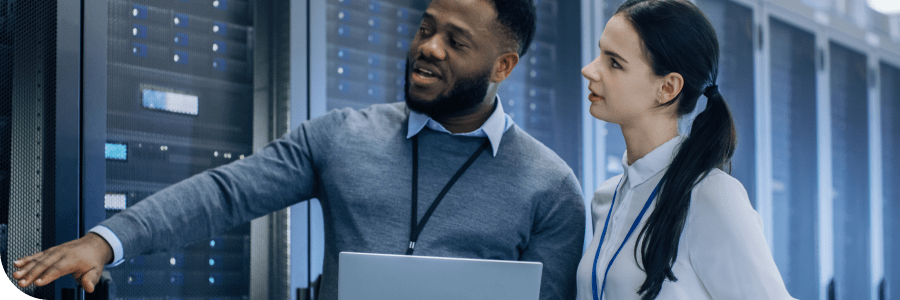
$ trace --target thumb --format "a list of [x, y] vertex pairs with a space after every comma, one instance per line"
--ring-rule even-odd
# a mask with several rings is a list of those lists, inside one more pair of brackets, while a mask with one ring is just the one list
[[81, 277], [81, 284], [85, 291], [89, 293], [93, 293], [98, 283], [101, 276], [101, 270], [95, 269], [88, 271], [85, 275]]

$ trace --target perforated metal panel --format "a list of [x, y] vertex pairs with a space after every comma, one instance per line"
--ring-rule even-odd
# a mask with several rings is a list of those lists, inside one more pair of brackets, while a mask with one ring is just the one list
[[[0, 140], [3, 144], [3, 149], [0, 153], [0, 166], [3, 190], [8, 197], [5, 220], [8, 224], [8, 237], [7, 258], [16, 258], [36, 253], [53, 242], [53, 222], [52, 217], [54, 193], [54, 161], [55, 153], [54, 132], [55, 124], [56, 2], [46, 0], [30, 1], [0, 0], [0, 69], [4, 70], [0, 76]], [[41, 298], [47, 298], [50, 289], [29, 287], [25, 291]], [[6, 270], [9, 275], [12, 268], [11, 263], [6, 259]]]

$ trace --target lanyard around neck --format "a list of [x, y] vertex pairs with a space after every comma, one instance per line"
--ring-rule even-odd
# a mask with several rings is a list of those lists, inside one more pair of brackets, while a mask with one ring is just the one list
[[624, 176], [617, 185], [614, 194], [610, 209], [605, 222], [603, 230], [601, 234], [601, 239], [597, 247], [597, 251], [595, 255], [592, 271], [592, 294], [594, 300], [600, 300], [605, 289], [605, 284], [609, 270], [620, 251], [628, 240], [630, 236], [636, 228], [655, 197], [663, 181], [662, 179], [654, 189], [636, 219], [627, 233], [623, 241], [609, 262], [604, 274], [602, 286], [599, 295], [597, 289], [597, 264], [599, 256], [605, 237], [615, 201], [616, 196], [619, 186], [624, 178]]
[[413, 152], [412, 181], [412, 191], [411, 226], [409, 242], [409, 246], [405, 255], [411, 255], [414, 250], [416, 242], [425, 225], [436, 208], [447, 193], [460, 177], [479, 156], [480, 153], [487, 149], [490, 145], [489, 139], [485, 139], [484, 143], [476, 150], [459, 170], [455, 174], [444, 187], [432, 203], [420, 222], [417, 223], [418, 189], [417, 191], [418, 181], [418, 141], [417, 143], [418, 134], [412, 137]]

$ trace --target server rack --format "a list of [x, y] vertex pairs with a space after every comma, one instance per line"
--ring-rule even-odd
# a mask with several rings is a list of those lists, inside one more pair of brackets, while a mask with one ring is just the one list
[[[289, 81], [288, 75], [273, 70], [275, 64], [265, 59], [286, 56], [285, 41], [273, 38], [281, 28], [259, 25], [256, 15], [290, 17], [276, 9], [289, 1], [197, 0], [20, 1], [4, 0], [0, 2], [0, 66], [5, 72], [0, 77], [0, 189], [9, 201], [0, 201], [0, 253], [8, 278], [14, 268], [9, 261], [83, 236], [94, 225], [166, 186], [204, 170], [246, 157], [267, 141], [286, 131], [286, 120], [275, 116], [287, 115], [285, 92], [271, 87]], [[109, 270], [118, 291], [113, 297], [133, 299], [186, 298], [248, 299], [251, 270], [279, 277], [261, 290], [288, 290], [286, 221], [283, 217], [270, 220], [271, 229], [253, 233], [248, 223], [223, 234], [169, 253], [137, 257]], [[44, 287], [23, 289], [27, 294], [45, 299], [82, 299], [85, 295], [68, 275]], [[266, 262], [252, 266], [249, 252], [266, 252]], [[250, 245], [250, 236], [269, 235], [271, 244]]]
[[[86, 121], [105, 119], [105, 132], [103, 161], [97, 164], [105, 167], [105, 176], [85, 176], [86, 180], [92, 178], [106, 178], [85, 195], [85, 229], [138, 202], [162, 188], [210, 168], [238, 160], [252, 153], [253, 121], [250, 113], [253, 109], [253, 39], [251, 2], [236, 0], [198, 1], [134, 1], [108, 0], [104, 11], [101, 6], [87, 8], [93, 12], [100, 11], [106, 14], [106, 46], [105, 68], [94, 69], [99, 73], [106, 72], [105, 89], [89, 90], [100, 94], [85, 93], [85, 98], [105, 99], [105, 105], [85, 109]], [[116, 297], [139, 298], [193, 297], [215, 297], [223, 299], [243, 299], [249, 296], [250, 226], [245, 224], [213, 238], [170, 252], [135, 257], [109, 270], [116, 288]], [[102, 191], [102, 202], [96, 197]]]

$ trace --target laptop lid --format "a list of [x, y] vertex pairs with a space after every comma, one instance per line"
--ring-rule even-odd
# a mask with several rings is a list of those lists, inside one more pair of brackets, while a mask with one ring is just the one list
[[398, 255], [340, 252], [339, 258], [338, 300], [376, 299], [417, 300], [423, 299], [446, 300], [470, 299], [513, 300], [539, 300], [539, 295], [542, 270], [542, 263], [513, 261]]

